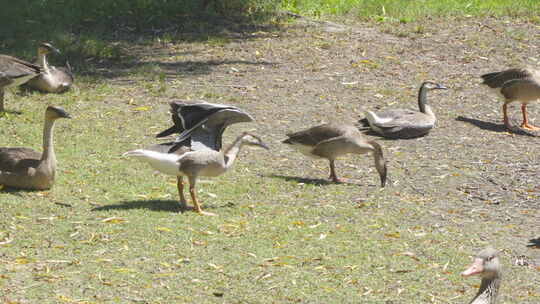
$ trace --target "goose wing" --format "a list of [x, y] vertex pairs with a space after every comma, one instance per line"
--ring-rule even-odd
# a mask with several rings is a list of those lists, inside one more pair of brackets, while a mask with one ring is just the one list
[[39, 74], [42, 70], [40, 66], [36, 65], [14, 57], [6, 55], [0, 55], [0, 72], [4, 73], [4, 75], [12, 79], [17, 79], [33, 75], [35, 76]]
[[506, 82], [514, 80], [525, 79], [533, 77], [535, 75], [527, 69], [513, 68], [515, 69], [509, 69], [504, 71], [489, 73], [482, 75], [483, 83], [491, 88], [499, 88], [503, 87]]
[[242, 122], [250, 122], [254, 120], [248, 113], [234, 106], [210, 103], [202, 101], [192, 102], [180, 101], [176, 101], [171, 103], [172, 118], [174, 125], [166, 130], [158, 134], [157, 137], [161, 137], [176, 133], [180, 133], [175, 142], [182, 143], [189, 139], [192, 150], [210, 149], [219, 151], [222, 146], [222, 135], [224, 131], [229, 125]]
[[29, 148], [20, 147], [22, 148], [0, 148], [0, 171], [17, 171], [18, 168], [24, 167], [28, 167], [41, 159], [41, 153]]
[[287, 133], [288, 138], [282, 142], [284, 143], [289, 144], [300, 144], [306, 146], [315, 146], [324, 141], [344, 135], [346, 132], [343, 127], [341, 127], [329, 124], [325, 124], [317, 126], [302, 131], [291, 133]]

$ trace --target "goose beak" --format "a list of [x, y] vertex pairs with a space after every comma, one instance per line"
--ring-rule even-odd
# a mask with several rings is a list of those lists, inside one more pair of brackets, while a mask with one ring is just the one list
[[473, 263], [469, 266], [469, 268], [462, 272], [461, 275], [465, 277], [466, 277], [479, 274], [483, 272], [484, 268], [483, 267], [483, 260], [478, 258], [476, 258]]
[[439, 84], [438, 84], [436, 88], [436, 89], [440, 89], [447, 90], [448, 88], [443, 85]]
[[61, 54], [61, 51], [59, 49], [52, 47], [51, 48], [51, 49], [54, 53], [59, 54]]

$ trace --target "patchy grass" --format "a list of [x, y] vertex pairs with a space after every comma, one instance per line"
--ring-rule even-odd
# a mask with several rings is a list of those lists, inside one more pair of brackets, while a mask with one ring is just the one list
[[414, 1], [392, 0], [303, 0], [285, 0], [281, 3], [286, 9], [303, 14], [314, 16], [324, 16], [333, 15], [337, 16], [346, 15], [351, 15], [365, 19], [381, 21], [398, 21], [404, 23], [421, 20], [426, 18], [456, 16], [500, 16], [525, 17], [537, 22], [539, 21], [536, 13], [540, 8], [540, 4], [534, 0], [519, 0], [515, 1], [503, 0], [430, 0]]
[[[327, 32], [318, 26], [284, 25], [280, 31], [258, 27], [249, 31], [233, 31], [216, 39], [177, 30], [167, 34], [120, 41], [117, 51], [103, 51], [109, 44], [88, 43], [86, 52], [92, 53], [77, 70], [77, 88], [63, 95], [21, 94], [12, 89], [6, 98], [6, 109], [23, 112], [0, 117], [0, 145], [40, 148], [43, 112], [48, 104], [63, 106], [75, 119], [58, 121], [55, 144], [60, 166], [55, 187], [51, 191], [30, 192], [5, 189], [0, 193], [0, 299], [7, 303], [291, 303], [463, 303], [473, 297], [478, 279], [462, 279], [459, 275], [477, 250], [489, 244], [501, 249], [505, 271], [501, 294], [503, 303], [540, 303], [540, 253], [527, 241], [540, 236], [538, 206], [540, 196], [537, 139], [533, 134], [510, 135], [501, 128], [500, 101], [479, 88], [477, 75], [514, 64], [537, 64], [539, 38], [536, 25], [517, 21], [510, 23], [495, 19], [425, 20], [418, 24], [399, 24], [394, 32], [377, 22], [352, 24], [342, 32]], [[271, 152], [246, 148], [230, 173], [200, 182], [199, 195], [206, 208], [220, 217], [202, 217], [189, 212], [178, 214], [175, 179], [156, 173], [144, 164], [120, 157], [123, 152], [155, 143], [154, 134], [170, 125], [167, 101], [180, 98], [235, 104], [256, 116], [257, 123], [232, 126], [224, 135], [226, 144], [246, 129], [261, 135], [272, 147]], [[381, 107], [414, 107], [418, 83], [431, 78], [453, 89], [429, 97], [438, 116], [437, 128], [426, 138], [403, 141], [380, 140], [388, 159], [390, 181], [387, 189], [380, 189], [370, 157], [345, 157], [338, 162], [338, 172], [354, 184], [328, 184], [326, 162], [310, 160], [278, 143], [287, 131], [296, 130], [324, 121], [356, 121], [366, 109]], [[529, 113], [533, 122], [540, 117], [539, 108], [530, 104]], [[514, 261], [523, 256], [529, 266], [517, 266]], [[513, 118], [519, 117], [519, 107], [513, 106]]]

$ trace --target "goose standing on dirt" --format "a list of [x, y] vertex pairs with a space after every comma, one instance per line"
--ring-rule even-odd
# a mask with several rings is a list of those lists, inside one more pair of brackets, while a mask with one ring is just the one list
[[53, 52], [59, 54], [61, 52], [49, 43], [41, 43], [38, 48], [37, 55], [38, 53], [38, 64], [42, 67], [43, 71], [40, 75], [27, 82], [25, 86], [31, 89], [35, 89], [47, 93], [61, 93], [70, 89], [73, 83], [74, 79], [71, 67], [67, 61], [66, 63], [66, 67], [57, 67], [50, 65], [47, 60], [47, 55]]
[[540, 127], [529, 124], [526, 108], [529, 102], [540, 100], [540, 71], [529, 69], [509, 69], [499, 72], [488, 73], [481, 76], [483, 83], [491, 88], [496, 90], [498, 94], [504, 96], [503, 111], [503, 119], [505, 126], [509, 129], [511, 129], [507, 112], [507, 105], [513, 102], [518, 101], [522, 103], [521, 107], [523, 118], [521, 127], [525, 129], [535, 131], [540, 130]]
[[60, 118], [72, 118], [66, 111], [59, 107], [49, 106], [45, 112], [45, 120], [43, 134], [43, 154], [29, 148], [12, 148], [0, 147], [0, 185], [16, 188], [38, 190], [46, 190], [53, 186], [55, 178], [55, 173], [57, 162], [54, 150], [53, 141], [53, 131], [55, 121]]
[[480, 275], [482, 279], [480, 287], [476, 295], [468, 304], [496, 304], [498, 293], [501, 281], [501, 267], [498, 255], [498, 251], [493, 248], [489, 247], [478, 253], [475, 257], [473, 262], [468, 268], [460, 274], [466, 277], [474, 275]]
[[370, 128], [382, 136], [395, 139], [400, 138], [405, 139], [418, 137], [426, 135], [435, 125], [436, 119], [435, 115], [431, 108], [427, 102], [427, 92], [432, 90], [447, 89], [445, 86], [429, 81], [425, 81], [420, 87], [418, 95], [418, 101], [419, 111], [414, 111], [406, 109], [394, 109], [378, 112], [366, 111], [366, 119], [359, 121]]
[[123, 156], [134, 157], [150, 164], [154, 169], [169, 175], [177, 176], [177, 186], [181, 205], [184, 210], [187, 205], [183, 191], [184, 187], [183, 176], [187, 176], [189, 183], [189, 191], [194, 205], [195, 211], [202, 215], [215, 215], [215, 214], [203, 211], [196, 197], [196, 183], [199, 176], [217, 176], [222, 174], [232, 167], [243, 145], [257, 146], [268, 149], [260, 138], [247, 132], [242, 133], [231, 145], [222, 150], [222, 135], [226, 127], [234, 123], [254, 121], [250, 115], [236, 107], [204, 102], [192, 102], [178, 101], [170, 103], [174, 126], [158, 134], [161, 137], [175, 133], [180, 133], [175, 141], [151, 146], [145, 149], [139, 149], [126, 152]]
[[335, 171], [335, 159], [340, 156], [350, 153], [358, 154], [373, 153], [374, 157], [375, 166], [379, 174], [381, 182], [381, 187], [385, 187], [387, 174], [386, 162], [384, 158], [381, 146], [377, 142], [367, 140], [360, 132], [357, 128], [351, 125], [323, 124], [299, 132], [287, 134], [288, 138], [282, 142], [291, 145], [304, 155], [317, 158], [325, 158], [329, 160], [330, 168], [330, 179], [337, 183], [341, 182]]
[[39, 75], [43, 71], [39, 66], [11, 56], [5, 55], [0, 55], [0, 112], [5, 112], [4, 103], [4, 90], [5, 88], [18, 86], [25, 83], [31, 79]]

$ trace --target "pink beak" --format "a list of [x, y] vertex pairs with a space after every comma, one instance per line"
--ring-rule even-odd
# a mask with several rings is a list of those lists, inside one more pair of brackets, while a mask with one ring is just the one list
[[466, 277], [478, 274], [483, 272], [484, 268], [483, 267], [483, 260], [478, 258], [476, 258], [473, 263], [469, 266], [469, 268], [462, 272], [461, 275], [465, 277]]

